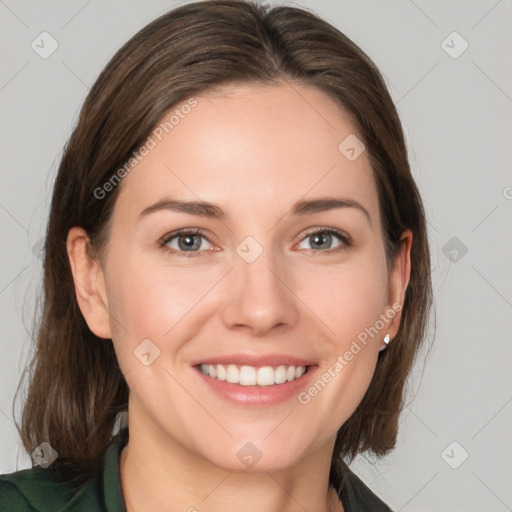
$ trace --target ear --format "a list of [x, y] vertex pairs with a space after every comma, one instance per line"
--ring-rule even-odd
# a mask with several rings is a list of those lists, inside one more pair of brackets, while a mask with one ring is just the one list
[[66, 248], [71, 267], [77, 301], [84, 318], [90, 329], [96, 336], [107, 339], [111, 338], [110, 322], [104, 274], [99, 261], [91, 256], [90, 240], [85, 230], [79, 227], [72, 227], [68, 233]]
[[407, 228], [402, 234], [400, 241], [400, 248], [395, 258], [393, 269], [389, 277], [389, 285], [388, 304], [386, 308], [395, 311], [394, 315], [387, 328], [386, 335], [388, 332], [391, 340], [395, 337], [399, 329], [402, 314], [401, 316], [405, 294], [409, 281], [411, 268], [410, 255], [412, 244], [412, 240], [413, 236], [411, 231]]

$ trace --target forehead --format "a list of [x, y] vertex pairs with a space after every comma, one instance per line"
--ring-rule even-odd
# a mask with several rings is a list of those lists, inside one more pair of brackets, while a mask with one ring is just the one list
[[366, 151], [352, 162], [339, 148], [348, 137], [361, 137], [349, 113], [337, 102], [315, 87], [285, 83], [278, 85], [242, 84], [224, 86], [195, 97], [195, 106], [180, 110], [179, 104], [164, 116], [150, 135], [153, 147], [124, 179], [119, 200], [119, 208], [129, 208], [135, 215], [151, 203], [167, 197], [221, 203], [228, 213], [230, 208], [271, 211], [270, 205], [286, 205], [308, 196], [337, 195], [346, 196], [366, 204], [372, 216], [377, 215], [376, 206], [377, 198], [372, 169]]

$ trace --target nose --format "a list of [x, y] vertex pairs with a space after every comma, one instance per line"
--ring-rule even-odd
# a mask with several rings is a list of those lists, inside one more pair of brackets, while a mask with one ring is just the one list
[[237, 256], [234, 269], [230, 273], [229, 289], [225, 298], [225, 304], [222, 310], [222, 319], [226, 328], [246, 330], [256, 337], [261, 337], [278, 328], [285, 329], [295, 326], [299, 320], [298, 298], [293, 292], [291, 284], [291, 276], [286, 272], [284, 262], [278, 268], [275, 261], [264, 251], [255, 262], [249, 263]]

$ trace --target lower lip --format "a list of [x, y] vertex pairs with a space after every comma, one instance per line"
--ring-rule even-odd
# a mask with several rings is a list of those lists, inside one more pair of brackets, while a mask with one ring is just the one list
[[308, 367], [307, 372], [297, 379], [281, 384], [277, 384], [270, 386], [244, 386], [223, 381], [204, 375], [198, 367], [194, 368], [206, 384], [215, 392], [224, 399], [237, 405], [256, 406], [269, 406], [278, 404], [297, 396], [310, 382], [318, 366], [314, 365]]

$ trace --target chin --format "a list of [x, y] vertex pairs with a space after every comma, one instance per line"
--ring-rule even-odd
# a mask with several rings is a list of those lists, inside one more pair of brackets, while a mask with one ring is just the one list
[[307, 455], [304, 451], [304, 443], [290, 445], [286, 446], [280, 441], [277, 443], [273, 441], [265, 440], [264, 436], [257, 438], [255, 435], [250, 442], [246, 436], [243, 440], [230, 442], [229, 446], [225, 446], [218, 450], [212, 452], [211, 448], [199, 455], [208, 460], [214, 465], [222, 469], [227, 471], [247, 473], [278, 472], [288, 469], [298, 464]]

